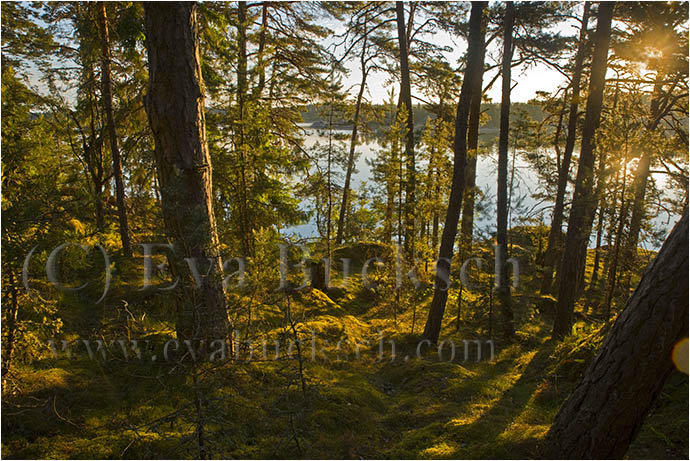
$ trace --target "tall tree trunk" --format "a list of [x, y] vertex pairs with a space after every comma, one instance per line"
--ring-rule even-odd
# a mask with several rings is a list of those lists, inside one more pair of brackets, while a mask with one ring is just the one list
[[636, 436], [646, 415], [673, 368], [671, 356], [674, 345], [688, 334], [688, 215], [687, 210], [667, 239], [655, 260], [648, 266], [638, 286], [607, 336], [601, 349], [588, 368], [582, 381], [561, 408], [547, 436], [547, 449], [544, 457], [579, 459], [621, 459]]
[[384, 216], [384, 227], [383, 238], [385, 243], [391, 243], [392, 239], [393, 231], [393, 217], [394, 195], [393, 185], [389, 183], [386, 187], [387, 191], [386, 202], [386, 206]]
[[[421, 241], [429, 245], [429, 248], [433, 248], [430, 239], [430, 226], [435, 214], [437, 215], [434, 199], [434, 193], [435, 185], [434, 181], [435, 177], [436, 149], [433, 143], [429, 148], [429, 159], [427, 167], [427, 174], [424, 192], [424, 198], [429, 207], [429, 210], [424, 210], [423, 214], [421, 234]], [[436, 251], [434, 247], [433, 254]]]
[[512, 39], [514, 20], [514, 2], [506, 2], [504, 25], [502, 68], [502, 95], [500, 115], [500, 128], [498, 148], [497, 213], [497, 239], [498, 253], [496, 286], [501, 314], [503, 318], [503, 332], [506, 337], [511, 337], [514, 333], [513, 319], [511, 301], [510, 285], [508, 281], [507, 250], [508, 243], [507, 232], [508, 207], [507, 194], [507, 177], [509, 129], [511, 79], [512, 45]]
[[102, 71], [101, 75], [102, 79], [104, 109], [106, 114], [113, 165], [113, 175], [115, 180], [117, 205], [121, 240], [124, 256], [129, 257], [132, 255], [126, 207], [122, 165], [113, 113], [111, 74], [111, 64], [110, 41], [108, 23], [105, 2], [99, 2], [99, 20], [102, 37]]
[[[467, 152], [465, 175], [465, 185], [462, 209], [459, 252], [461, 261], [465, 260], [467, 255], [471, 254], [471, 250], [473, 238], [474, 210], [476, 191], [476, 173], [479, 139], [479, 127], [481, 112], [481, 105], [483, 93], [482, 87], [486, 46], [485, 39], [487, 22], [484, 16], [481, 25], [479, 59], [482, 65], [478, 71], [472, 90], [468, 119]], [[458, 293], [457, 302], [456, 330], [460, 329], [463, 297], [463, 287], [461, 281]], [[437, 182], [437, 188], [441, 187]]]
[[[644, 216], [644, 203], [652, 159], [653, 148], [650, 146], [643, 150], [643, 151], [638, 163], [632, 186], [633, 190], [633, 199], [630, 226], [627, 240], [625, 243], [625, 258], [628, 263], [632, 263], [637, 257], [637, 248], [640, 230]], [[660, 100], [662, 97], [662, 82], [664, 78], [664, 73], [657, 73], [654, 89], [654, 94], [650, 106], [650, 120], [647, 126], [647, 131], [651, 133], [655, 131], [661, 119], [660, 114]]]
[[[353, 127], [350, 142], [350, 147], [342, 198], [337, 227], [336, 238], [336, 244], [339, 245], [343, 242], [345, 222], [349, 205], [349, 199], [351, 183], [351, 178], [353, 173], [355, 160], [355, 153], [357, 142], [359, 120], [364, 91], [365, 90], [368, 71], [366, 67], [367, 34], [365, 34], [363, 38], [362, 51], [360, 58], [360, 65], [362, 73], [362, 77], [355, 105], [355, 110], [353, 122]], [[366, 22], [364, 26], [366, 29]]]
[[[610, 318], [610, 311], [614, 293], [617, 281], [619, 256], [628, 212], [629, 202], [626, 198], [626, 189], [627, 165], [624, 164], [622, 175], [621, 202], [621, 208], [618, 220], [618, 224], [615, 238], [612, 258], [607, 277], [607, 287], [604, 305], [604, 319], [607, 320]], [[625, 154], [628, 153], [626, 148]]]
[[482, 32], [480, 35], [480, 42], [478, 45], [480, 54], [479, 59], [482, 63], [477, 74], [472, 91], [472, 99], [470, 102], [470, 109], [468, 123], [467, 148], [467, 158], [465, 176], [465, 195], [462, 208], [461, 233], [461, 248], [463, 255], [468, 254], [471, 250], [473, 236], [474, 210], [476, 191], [476, 173], [479, 138], [479, 127], [481, 111], [483, 74], [484, 68], [483, 64], [485, 56], [486, 46], [485, 41], [486, 23], [486, 19], [482, 20]]
[[333, 147], [332, 143], [333, 137], [333, 104], [330, 103], [329, 118], [327, 160], [327, 173], [326, 177], [327, 187], [327, 218], [326, 220], [327, 228], [326, 234], [327, 256], [330, 262], [332, 258], [331, 247], [332, 221], [332, 210], [333, 200], [331, 176], [332, 166], [332, 153]]
[[[101, 233], [105, 231], [105, 216], [103, 199], [104, 187], [106, 182], [103, 161], [103, 139], [102, 135], [97, 127], [97, 117], [99, 117], [99, 111], [97, 106], [95, 90], [95, 72], [91, 61], [87, 60], [83, 70], [88, 104], [89, 114], [88, 135], [81, 128], [76, 120], [77, 125], [82, 137], [82, 146], [84, 158], [91, 181], [92, 181], [95, 218], [96, 229]], [[80, 42], [80, 50], [87, 45]]]
[[564, 251], [559, 276], [558, 304], [552, 336], [556, 339], [561, 339], [571, 332], [573, 311], [580, 280], [581, 272], [586, 260], [586, 251], [593, 220], [597, 198], [594, 192], [594, 156], [595, 134], [599, 126], [603, 97], [614, 2], [600, 2], [599, 8], [592, 67], [579, 162]]
[[565, 195], [569, 176], [570, 165], [576, 139], [581, 80], [584, 60], [587, 48], [587, 30], [589, 15], [590, 2], [585, 2], [579, 38], [578, 48], [575, 59], [572, 80], [572, 93], [569, 111], [566, 143], [558, 175], [557, 193], [551, 223], [547, 247], [544, 257], [541, 292], [545, 294], [551, 292], [553, 281], [553, 269], [559, 258], [559, 248], [562, 244], [562, 224], [564, 212]]
[[238, 139], [235, 143], [236, 150], [239, 154], [240, 186], [240, 201], [239, 206], [240, 238], [245, 256], [253, 256], [253, 246], [252, 231], [249, 214], [249, 198], [247, 172], [248, 165], [247, 152], [247, 145], [245, 137], [245, 125], [247, 121], [247, 107], [248, 85], [247, 74], [248, 70], [247, 45], [247, 2], [238, 2], [238, 22], [237, 26], [238, 36], [237, 94], [239, 122], [237, 128]]
[[414, 239], [415, 211], [416, 167], [414, 147], [414, 133], [413, 110], [411, 99], [408, 40], [405, 25], [405, 18], [404, 5], [402, 1], [396, 1], [396, 14], [400, 57], [401, 79], [401, 91], [400, 95], [401, 105], [407, 111], [406, 128], [405, 161], [406, 165], [404, 223], [404, 248], [406, 257], [411, 261], [414, 256]]
[[[146, 104], [147, 113], [155, 142], [155, 152], [166, 232], [174, 247], [177, 257], [171, 258], [173, 274], [179, 278], [178, 315], [177, 328], [180, 338], [201, 339], [225, 338], [228, 332], [228, 320], [222, 283], [222, 271], [212, 198], [212, 167], [206, 139], [203, 85], [201, 72], [196, 4], [191, 2], [175, 2], [167, 3], [145, 2], [145, 15], [149, 69], [149, 82]], [[210, 276], [202, 276], [196, 284], [188, 263], [197, 265], [198, 273], [203, 274], [209, 265]]]
[[448, 287], [443, 278], [450, 278], [451, 261], [453, 254], [453, 248], [459, 220], [462, 202], [465, 177], [465, 164], [467, 152], [467, 134], [469, 109], [474, 81], [478, 75], [478, 70], [484, 65], [481, 59], [482, 27], [481, 27], [483, 12], [488, 2], [473, 2], [470, 16], [467, 64], [457, 108], [455, 127], [453, 173], [448, 206], [440, 246], [435, 278], [434, 293], [424, 331], [424, 337], [433, 342], [437, 342], [439, 337], [448, 294]]

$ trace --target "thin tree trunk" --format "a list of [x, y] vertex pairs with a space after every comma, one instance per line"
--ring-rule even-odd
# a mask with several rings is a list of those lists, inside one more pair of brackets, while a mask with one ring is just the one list
[[[626, 189], [627, 165], [624, 165], [622, 176], [621, 201], [621, 207], [616, 234], [612, 258], [607, 277], [607, 288], [604, 306], [604, 319], [607, 320], [610, 318], [610, 311], [617, 280], [618, 266], [619, 255], [623, 237], [623, 233], [627, 217], [629, 202], [626, 198]], [[627, 148], [625, 152], [627, 155]]]
[[[104, 232], [105, 226], [105, 216], [103, 198], [104, 185], [106, 181], [104, 180], [103, 149], [103, 139], [96, 126], [96, 118], [99, 113], [96, 100], [94, 84], [95, 80], [95, 72], [90, 60], [85, 66], [86, 89], [88, 96], [89, 110], [90, 114], [89, 121], [89, 132], [88, 136], [82, 131], [80, 126], [78, 125], [79, 130], [82, 136], [82, 146], [87, 167], [93, 186], [93, 195], [94, 203], [95, 221], [98, 232]], [[84, 46], [84, 44], [80, 44], [80, 48]]]
[[111, 60], [109, 32], [106, 8], [106, 2], [99, 2], [99, 19], [102, 37], [102, 71], [101, 73], [103, 92], [104, 109], [106, 114], [113, 165], [113, 175], [115, 180], [117, 205], [121, 240], [124, 256], [131, 257], [132, 253], [130, 239], [126, 207], [122, 165], [113, 113], [113, 100], [111, 78]]
[[414, 245], [415, 205], [416, 173], [414, 145], [414, 133], [413, 110], [411, 99], [411, 91], [407, 35], [405, 27], [404, 6], [403, 1], [396, 1], [396, 14], [399, 46], [400, 52], [401, 84], [401, 91], [400, 96], [401, 102], [407, 113], [406, 126], [406, 140], [405, 149], [406, 171], [405, 189], [404, 230], [404, 248], [406, 257], [411, 261], [414, 256]]
[[339, 216], [336, 235], [336, 244], [339, 245], [343, 242], [345, 222], [349, 205], [349, 199], [351, 183], [351, 178], [353, 173], [355, 160], [355, 152], [357, 143], [358, 129], [361, 106], [367, 78], [368, 71], [365, 60], [367, 47], [367, 35], [363, 37], [362, 52], [360, 58], [362, 74], [362, 78], [356, 101], [352, 132], [351, 136], [347, 167]]
[[[206, 139], [203, 85], [201, 73], [196, 3], [176, 2], [165, 4], [148, 1], [144, 4], [149, 68], [149, 80], [146, 108], [155, 143], [155, 152], [166, 232], [174, 246], [176, 257], [171, 258], [173, 274], [179, 278], [178, 315], [177, 328], [180, 338], [201, 339], [224, 339], [228, 332], [228, 320], [222, 283], [222, 271], [212, 198], [212, 167]], [[188, 265], [195, 263], [201, 275], [210, 264], [209, 276], [202, 276], [196, 282]]]
[[514, 2], [506, 2], [504, 25], [502, 68], [502, 95], [500, 117], [500, 128], [498, 148], [497, 213], [497, 244], [498, 248], [497, 275], [496, 285], [500, 309], [503, 320], [503, 332], [506, 337], [511, 337], [514, 333], [513, 318], [511, 300], [510, 285], [508, 281], [507, 250], [508, 243], [507, 226], [508, 213], [507, 180], [509, 128], [512, 49], [512, 38], [514, 19]]
[[564, 251], [559, 274], [559, 283], [557, 311], [552, 335], [556, 339], [561, 339], [571, 332], [572, 318], [581, 271], [585, 263], [586, 251], [593, 220], [597, 198], [594, 192], [594, 156], [595, 134], [599, 126], [604, 90], [614, 2], [600, 2], [592, 67], [579, 162]]
[[329, 117], [329, 128], [327, 158], [327, 218], [326, 222], [327, 226], [326, 238], [327, 250], [327, 256], [330, 262], [332, 258], [331, 251], [332, 218], [332, 211], [333, 199], [331, 179], [332, 161], [332, 153], [333, 145], [332, 147], [333, 129], [333, 104], [330, 104]]
[[[599, 156], [599, 160], [597, 178], [597, 187], [596, 191], [597, 201], [596, 209], [598, 209], [598, 221], [596, 239], [595, 255], [593, 265], [593, 269], [587, 292], [586, 312], [588, 310], [599, 279], [599, 268], [601, 261], [601, 243], [603, 235], [603, 227], [606, 202], [603, 198], [608, 174], [606, 160], [603, 156]], [[584, 278], [583, 276], [582, 286], [584, 287]]]
[[559, 171], [556, 198], [551, 223], [547, 247], [544, 258], [541, 293], [551, 293], [553, 281], [553, 270], [559, 258], [558, 248], [562, 243], [562, 225], [564, 213], [565, 194], [567, 186], [572, 155], [575, 146], [579, 105], [581, 80], [585, 54], [587, 49], [586, 38], [589, 14], [590, 2], [585, 2], [579, 38], [578, 49], [576, 54], [572, 80], [572, 93], [569, 113], [566, 143]]
[[[424, 192], [426, 203], [428, 203], [429, 209], [424, 211], [423, 215], [421, 235], [421, 241], [429, 245], [429, 248], [432, 248], [432, 244], [429, 239], [430, 233], [431, 222], [435, 213], [434, 191], [435, 187], [434, 180], [436, 159], [436, 147], [432, 144], [429, 148], [429, 159], [427, 167], [427, 175]], [[424, 264], [428, 264], [426, 260]], [[435, 253], [435, 248], [433, 252]]]
[[688, 334], [688, 210], [670, 234], [656, 258], [647, 268], [638, 286], [607, 336], [602, 347], [588, 368], [583, 379], [561, 408], [547, 436], [546, 458], [595, 459], [622, 459], [638, 432], [646, 415], [674, 367], [671, 358], [674, 345]]
[[394, 192], [392, 184], [387, 184], [387, 196], [385, 212], [384, 221], [384, 241], [391, 244], [393, 232], [393, 214], [394, 196]]
[[488, 2], [473, 2], [471, 10], [469, 25], [469, 37], [466, 69], [457, 110], [455, 126], [453, 172], [450, 195], [437, 263], [434, 288], [434, 293], [424, 331], [424, 337], [435, 343], [439, 337], [448, 294], [448, 287], [443, 278], [450, 278], [451, 261], [453, 254], [453, 248], [459, 220], [465, 180], [465, 164], [467, 152], [467, 136], [469, 108], [474, 82], [478, 75], [478, 71], [483, 65], [481, 59], [482, 27], [481, 27], [483, 12]]
[[[630, 264], [637, 256], [637, 246], [641, 227], [644, 216], [644, 203], [647, 185], [652, 159], [653, 148], [649, 146], [643, 151], [639, 160], [632, 187], [633, 189], [633, 199], [630, 226], [627, 242], [625, 244], [625, 255], [626, 259]], [[660, 103], [662, 87], [663, 73], [659, 72], [656, 77], [656, 81], [654, 89], [654, 95], [650, 105], [650, 111], [651, 115], [647, 130], [651, 133], [655, 131], [661, 119], [660, 114]]]
[[237, 79], [237, 93], [239, 120], [237, 128], [238, 134], [238, 140], [235, 144], [236, 150], [239, 154], [240, 184], [240, 201], [239, 205], [240, 217], [240, 238], [245, 256], [253, 256], [252, 232], [249, 215], [249, 198], [247, 172], [248, 164], [245, 134], [245, 126], [247, 119], [247, 95], [248, 89], [247, 74], [248, 70], [247, 55], [247, 2], [238, 2], [238, 52]]

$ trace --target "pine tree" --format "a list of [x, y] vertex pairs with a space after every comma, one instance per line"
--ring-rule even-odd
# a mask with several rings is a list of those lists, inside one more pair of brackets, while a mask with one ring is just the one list
[[[580, 89], [584, 64], [584, 60], [587, 49], [587, 30], [589, 17], [590, 3], [585, 1], [583, 8], [577, 52], [575, 57], [571, 81], [571, 89], [570, 104], [568, 112], [567, 135], [564, 149], [558, 172], [558, 187], [552, 216], [547, 248], [545, 252], [542, 273], [542, 279], [541, 292], [545, 294], [550, 292], [552, 285], [553, 268], [557, 261], [559, 253], [556, 248], [561, 244], [562, 226], [564, 211], [566, 189], [570, 173], [570, 164], [576, 140], [580, 97]], [[559, 131], [561, 125], [559, 121], [558, 127]]]
[[[222, 339], [228, 334], [228, 320], [223, 289], [220, 282], [221, 265], [212, 196], [211, 161], [206, 143], [203, 83], [200, 64], [196, 4], [180, 2], [172, 5], [145, 4], [147, 44], [149, 60], [149, 88], [146, 98], [147, 111], [156, 144], [156, 157], [166, 232], [173, 243], [177, 256], [171, 259], [173, 263], [172, 271], [181, 281], [181, 294], [179, 298], [177, 327], [178, 337], [188, 339]], [[189, 258], [197, 264], [210, 264], [209, 276], [203, 278], [197, 287], [186, 263]]]
[[115, 184], [121, 241], [124, 255], [128, 257], [132, 255], [130, 236], [125, 199], [124, 183], [122, 169], [122, 164], [113, 108], [113, 97], [111, 77], [111, 57], [109, 28], [105, 2], [100, 2], [98, 10], [99, 24], [102, 42], [101, 49], [101, 59], [102, 65], [101, 72], [103, 100], [113, 164], [113, 173]]
[[480, 61], [481, 49], [482, 16], [487, 2], [474, 2], [471, 10], [468, 60], [458, 105], [455, 126], [453, 173], [449, 201], [437, 263], [434, 287], [434, 295], [430, 306], [423, 336], [433, 342], [438, 341], [447, 299], [449, 286], [443, 277], [449, 277], [454, 245], [463, 197], [465, 163], [467, 151], [467, 134], [469, 110], [473, 81], [477, 75], [477, 71], [484, 63]]
[[[548, 434], [545, 456], [555, 458], [603, 459], [622, 458], [639, 430], [646, 415], [674, 367], [670, 357], [674, 345], [688, 334], [688, 215], [686, 211], [669, 236], [657, 256], [645, 271], [642, 279], [609, 333], [578, 386], [562, 406]], [[653, 344], [652, 348], [643, 346]]]
[[502, 91], [498, 156], [497, 217], [497, 224], [496, 243], [498, 250], [496, 283], [501, 312], [503, 319], [503, 334], [507, 337], [513, 336], [514, 332], [513, 317], [511, 303], [510, 285], [508, 281], [508, 235], [507, 231], [508, 221], [508, 203], [507, 180], [509, 132], [510, 102], [511, 82], [512, 40], [515, 10], [513, 2], [506, 2], [506, 6], [503, 27], [504, 31], [503, 40], [502, 73]]
[[552, 334], [554, 338], [561, 339], [570, 333], [576, 296], [585, 262], [586, 250], [594, 217], [596, 199], [594, 195], [593, 175], [594, 159], [595, 135], [599, 126], [603, 96], [614, 3], [604, 2], [599, 5], [594, 54], [589, 89], [576, 183], [569, 220], [564, 251], [559, 273], [558, 305]]

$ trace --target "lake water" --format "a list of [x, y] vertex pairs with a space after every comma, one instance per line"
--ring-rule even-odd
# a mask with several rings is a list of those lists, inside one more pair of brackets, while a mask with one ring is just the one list
[[[515, 158], [515, 179], [513, 185], [513, 215], [509, 226], [521, 225], [520, 219], [526, 215], [541, 220], [546, 224], [550, 223], [553, 201], [538, 201], [531, 195], [539, 190], [538, 178], [525, 159], [518, 154]], [[475, 218], [475, 235], [480, 232], [483, 236], [495, 232], [496, 221], [495, 210], [495, 201], [497, 185], [497, 152], [495, 147], [490, 154], [480, 155], [477, 165], [476, 185], [484, 192], [487, 211]], [[363, 181], [371, 182], [372, 174], [366, 160], [375, 158], [381, 147], [375, 140], [357, 146], [357, 150], [360, 154], [356, 164], [357, 172], [353, 175], [352, 188], [358, 190]], [[324, 146], [328, 141], [328, 137], [324, 135], [323, 131], [303, 126], [305, 130], [304, 145], [306, 149], [312, 148], [318, 143]], [[294, 234], [302, 238], [314, 238], [318, 236], [315, 223], [310, 222], [302, 225], [290, 227], [284, 230], [283, 234]], [[669, 231], [680, 216], [669, 216], [668, 212], [663, 211], [653, 218], [656, 225], [665, 228]], [[652, 174], [658, 187], [663, 189], [667, 183], [665, 174]], [[510, 178], [513, 152], [509, 150], [508, 180], [510, 185]], [[644, 241], [644, 246], [649, 249], [659, 249], [652, 241]], [[419, 172], [426, 172], [426, 162], [420, 162], [417, 167]], [[350, 130], [333, 130], [337, 134], [350, 135]], [[595, 235], [591, 236], [590, 247], [595, 244]], [[343, 144], [349, 152], [349, 139]], [[303, 201], [302, 207], [306, 209], [309, 201]], [[569, 187], [568, 193], [572, 193], [572, 187]], [[564, 223], [564, 232], [568, 224]]]

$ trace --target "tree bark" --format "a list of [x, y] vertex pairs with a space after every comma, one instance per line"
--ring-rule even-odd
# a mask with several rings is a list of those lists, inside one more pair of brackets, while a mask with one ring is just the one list
[[621, 459], [636, 436], [646, 415], [673, 368], [671, 357], [673, 346], [688, 333], [688, 216], [687, 210], [667, 239], [655, 260], [646, 269], [642, 279], [606, 338], [602, 347], [586, 372], [582, 381], [561, 408], [547, 436], [546, 457], [578, 459]]
[[504, 21], [503, 53], [502, 62], [502, 95], [500, 115], [500, 128], [498, 150], [497, 199], [497, 244], [498, 248], [497, 275], [496, 285], [500, 309], [503, 322], [503, 334], [507, 337], [511, 337], [514, 333], [513, 319], [511, 301], [510, 285], [508, 281], [507, 253], [508, 243], [507, 227], [508, 213], [507, 178], [510, 103], [511, 81], [512, 39], [514, 20], [514, 2], [506, 2]]
[[405, 159], [406, 163], [405, 198], [404, 221], [404, 250], [407, 258], [412, 261], [414, 254], [415, 195], [416, 183], [416, 171], [414, 145], [414, 133], [413, 110], [411, 99], [411, 90], [409, 64], [409, 55], [407, 34], [405, 26], [404, 6], [402, 1], [396, 1], [396, 14], [400, 57], [401, 79], [401, 107], [405, 107], [407, 112], [406, 129]]
[[102, 49], [102, 73], [101, 73], [103, 92], [104, 110], [105, 110], [113, 163], [113, 175], [115, 180], [117, 205], [121, 240], [124, 256], [131, 258], [132, 254], [127, 214], [125, 200], [125, 196], [121, 157], [118, 144], [117, 133], [114, 120], [113, 111], [113, 103], [111, 76], [111, 62], [110, 41], [106, 7], [106, 2], [99, 2], [99, 20], [102, 37], [101, 45]]
[[468, 123], [467, 148], [468, 149], [465, 176], [465, 195], [462, 208], [461, 233], [462, 250], [464, 255], [471, 251], [473, 235], [474, 211], [476, 188], [476, 172], [479, 138], [479, 126], [481, 111], [482, 93], [482, 86], [484, 67], [483, 65], [485, 56], [486, 46], [485, 42], [486, 24], [486, 20], [482, 20], [482, 31], [480, 35], [480, 42], [478, 45], [480, 54], [479, 59], [483, 64], [478, 71], [472, 91], [472, 99], [470, 102], [470, 109]]
[[593, 220], [597, 199], [594, 184], [594, 157], [595, 135], [599, 126], [603, 97], [614, 2], [600, 2], [599, 8], [592, 67], [579, 162], [564, 251], [559, 276], [558, 305], [552, 335], [555, 339], [561, 339], [571, 332], [573, 311], [582, 271], [586, 258], [586, 251]]
[[[336, 235], [336, 244], [339, 245], [343, 242], [345, 221], [349, 204], [349, 199], [351, 183], [351, 178], [353, 173], [355, 160], [355, 151], [357, 143], [358, 128], [362, 101], [367, 79], [368, 70], [366, 65], [367, 36], [365, 32], [363, 39], [361, 56], [360, 57], [360, 65], [362, 73], [362, 78], [356, 101], [350, 144], [347, 167], [339, 216]], [[364, 26], [366, 29], [366, 21]]]
[[469, 109], [474, 81], [478, 76], [478, 70], [482, 67], [480, 43], [484, 41], [481, 37], [483, 12], [488, 2], [473, 2], [470, 16], [467, 64], [457, 110], [455, 125], [453, 173], [449, 201], [440, 246], [435, 278], [434, 293], [423, 335], [427, 339], [435, 343], [439, 337], [448, 294], [448, 287], [443, 279], [449, 277], [454, 243], [457, 230], [462, 202], [465, 177], [465, 164], [467, 152], [467, 134]]
[[245, 137], [245, 125], [247, 121], [248, 71], [247, 42], [247, 2], [238, 2], [238, 22], [237, 26], [238, 36], [237, 95], [239, 123], [237, 123], [237, 131], [238, 139], [235, 143], [236, 150], [239, 155], [240, 193], [239, 214], [240, 236], [245, 256], [253, 256], [253, 248], [252, 227], [250, 223], [249, 197], [247, 171], [248, 164], [247, 155], [247, 143]]
[[568, 181], [571, 160], [576, 138], [580, 93], [581, 80], [584, 60], [587, 48], [587, 30], [589, 15], [590, 2], [585, 2], [584, 7], [577, 51], [574, 65], [572, 81], [572, 93], [569, 110], [567, 134], [563, 157], [558, 174], [556, 199], [552, 216], [551, 224], [542, 272], [542, 278], [541, 293], [551, 293], [553, 281], [553, 269], [558, 260], [559, 253], [558, 248], [562, 243], [562, 224], [564, 212], [565, 195]]
[[[212, 168], [206, 138], [203, 85], [201, 73], [196, 4], [189, 2], [175, 2], [167, 3], [145, 2], [145, 15], [149, 69], [149, 84], [145, 102], [149, 121], [155, 141], [155, 152], [166, 233], [172, 242], [177, 257], [170, 258], [173, 275], [179, 278], [177, 297], [178, 318], [177, 323], [178, 337], [186, 339], [218, 339], [227, 337], [228, 325], [224, 293], [221, 282], [222, 277], [215, 217], [212, 202]], [[194, 262], [202, 279], [196, 282], [188, 265]], [[210, 264], [210, 276], [203, 275]]]

